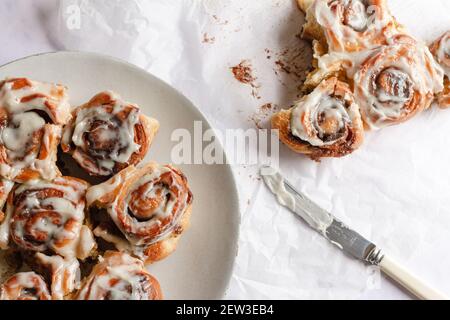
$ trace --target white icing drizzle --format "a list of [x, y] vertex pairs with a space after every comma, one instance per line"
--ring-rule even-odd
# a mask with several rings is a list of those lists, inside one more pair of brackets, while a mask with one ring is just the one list
[[[318, 71], [315, 77], [320, 78], [326, 76], [328, 70], [345, 70], [347, 77], [353, 80], [356, 103], [360, 106], [366, 124], [373, 129], [380, 129], [396, 121], [404, 115], [404, 105], [409, 102], [412, 91], [418, 92], [421, 98], [417, 107], [419, 111], [427, 107], [431, 101], [431, 96], [443, 90], [443, 70], [436, 62], [423, 42], [418, 41], [405, 34], [399, 34], [387, 40], [388, 45], [358, 52], [331, 52], [322, 56], [318, 57]], [[372, 86], [381, 74], [391, 76], [392, 89], [399, 88], [406, 92], [409, 86], [410, 92], [406, 95], [402, 94], [396, 95]]]
[[[155, 185], [155, 181], [161, 176], [166, 173], [172, 172], [172, 169], [165, 166], [154, 166], [152, 170], [143, 175], [140, 179], [133, 183], [127, 190], [127, 195], [119, 213], [118, 209], [121, 204], [118, 203], [119, 197], [117, 197], [112, 205], [108, 208], [108, 212], [119, 229], [123, 230], [123, 215], [127, 215], [132, 211], [132, 207], [142, 209], [142, 199], [157, 199], [157, 193], [163, 193], [159, 197], [163, 199], [168, 199], [168, 201], [161, 201], [159, 206], [152, 212], [152, 216], [140, 221], [133, 217], [128, 217], [131, 221], [131, 232], [124, 232], [125, 237], [134, 245], [138, 246], [145, 245], [149, 245], [157, 242], [163, 239], [170, 234], [178, 219], [184, 212], [187, 206], [188, 192], [182, 192], [184, 199], [178, 199], [178, 195], [171, 192], [168, 187], [160, 184]], [[142, 230], [162, 226], [161, 220], [172, 216], [171, 223], [163, 227], [163, 231], [157, 234], [148, 235], [148, 237], [140, 237], [134, 236]], [[131, 198], [132, 193], [145, 184], [146, 187], [136, 200], [138, 202], [133, 202]], [[183, 190], [184, 186], [178, 185], [176, 179], [172, 179], [172, 183], [174, 183], [177, 190]], [[177, 202], [181, 204], [176, 213], [173, 213], [174, 206]]]
[[[59, 171], [55, 163], [57, 147], [61, 136], [61, 125], [67, 122], [70, 115], [70, 108], [65, 87], [53, 84], [34, 81], [24, 78], [8, 79], [0, 83], [0, 107], [2, 114], [0, 129], [0, 145], [6, 157], [0, 164], [0, 176], [19, 182], [33, 178], [39, 177], [50, 180], [58, 175]], [[39, 112], [47, 114], [51, 122], [47, 124], [45, 119]]]
[[[159, 298], [159, 285], [154, 278], [145, 271], [143, 262], [124, 253], [115, 253], [106, 256], [101, 261], [94, 269], [91, 274], [86, 280], [79, 292], [77, 296], [77, 300], [101, 300], [105, 299], [112, 300], [148, 300], [153, 298]], [[156, 284], [158, 288], [152, 287]]]
[[[337, 141], [345, 140], [347, 136], [346, 127], [351, 124], [353, 119], [358, 116], [358, 106], [353, 103], [347, 108], [343, 105], [344, 101], [330, 96], [319, 86], [310, 94], [304, 99], [296, 104], [292, 111], [291, 122], [291, 131], [293, 135], [309, 143], [314, 146], [322, 146], [335, 144]], [[328, 141], [324, 141], [324, 137], [330, 133], [325, 132], [318, 122], [319, 116], [327, 119], [333, 119], [337, 126], [332, 134], [337, 136]]]
[[[19, 89], [14, 89], [13, 87], [16, 82], [14, 79], [7, 79], [0, 91], [0, 107], [5, 108], [10, 114], [23, 113], [33, 110], [41, 110], [48, 114], [48, 115], [55, 124], [65, 124], [70, 116], [70, 108], [69, 99], [65, 87], [55, 84], [35, 81], [28, 79], [19, 79], [17, 80], [27, 82], [27, 85]], [[35, 95], [39, 95], [33, 99], [24, 102], [22, 100]], [[50, 104], [54, 110], [48, 109]]]
[[[0, 249], [7, 249], [8, 247], [10, 231], [10, 226], [11, 212], [5, 211], [3, 220], [0, 223]], [[14, 183], [10, 181], [4, 179], [0, 179], [0, 209], [3, 209], [9, 194], [14, 186]]]
[[[33, 180], [20, 186], [14, 191], [15, 197], [27, 191], [25, 199], [17, 205], [23, 205], [23, 211], [18, 212], [12, 204], [8, 204], [8, 211], [10, 215], [13, 211], [11, 222], [11, 236], [18, 246], [24, 246], [27, 250], [42, 251], [49, 249], [56, 253], [68, 258], [75, 257], [77, 253], [77, 249], [81, 228], [84, 218], [84, 196], [87, 185], [76, 180], [59, 177], [52, 182], [45, 182], [41, 180]], [[62, 192], [63, 197], [55, 197], [39, 198], [38, 192], [45, 189], [54, 189]], [[37, 243], [26, 240], [30, 237], [29, 232], [35, 233], [42, 233], [46, 235], [47, 239], [41, 243]], [[30, 219], [34, 222], [31, 230], [29, 229]], [[52, 221], [56, 215], [57, 219]], [[27, 223], [27, 229], [24, 228]], [[41, 217], [37, 219], [34, 217]]]
[[344, 68], [346, 73], [349, 78], [352, 78], [359, 68], [364, 61], [373, 53], [375, 49], [370, 49], [357, 52], [330, 52], [324, 55], [320, 56], [315, 56], [318, 62], [318, 67], [320, 71], [325, 72], [328, 70], [339, 70], [340, 68]]
[[[68, 144], [73, 143], [78, 150], [83, 150], [96, 161], [102, 173], [110, 173], [116, 163], [127, 163], [132, 155], [139, 150], [141, 146], [135, 142], [135, 125], [139, 123], [140, 112], [138, 107], [123, 100], [118, 95], [111, 91], [107, 91], [106, 94], [110, 95], [114, 103], [107, 105], [89, 105], [81, 108], [77, 111], [75, 120], [73, 124], [70, 128], [66, 128], [63, 137], [63, 143]], [[102, 124], [96, 125], [95, 130], [98, 133], [95, 138], [111, 146], [111, 150], [106, 151], [102, 150], [97, 150], [92, 146], [87, 150], [85, 135], [92, 132], [92, 127], [94, 122]], [[119, 122], [115, 117], [124, 110], [132, 108], [125, 120]], [[78, 162], [82, 162], [84, 155], [76, 152], [74, 156]], [[112, 112], [108, 112], [107, 108], [113, 107]], [[113, 142], [112, 146], [109, 142]]]
[[91, 186], [87, 191], [86, 196], [87, 206], [90, 206], [96, 201], [102, 197], [113, 192], [124, 183], [131, 174], [134, 169], [134, 166], [130, 166], [111, 178], [105, 182], [97, 185]]
[[300, 197], [296, 197], [286, 190], [284, 178], [277, 170], [271, 167], [263, 167], [261, 170], [261, 175], [266, 185], [276, 197], [279, 203], [302, 217], [308, 224], [312, 228], [316, 230], [326, 237], [326, 230], [333, 223], [333, 218], [330, 214], [323, 210], [320, 211], [316, 210], [310, 206], [308, 201]]
[[0, 291], [0, 300], [50, 300], [51, 298], [46, 284], [42, 277], [34, 272], [21, 272], [14, 275], [10, 278], [1, 286]]
[[49, 269], [51, 276], [51, 294], [53, 300], [63, 300], [65, 296], [66, 296], [78, 288], [80, 283], [80, 272], [78, 260], [74, 258], [69, 259], [65, 259], [60, 256], [48, 256], [37, 252], [36, 257], [39, 263]]
[[[371, 56], [359, 67], [354, 75], [355, 96], [360, 105], [365, 122], [373, 129], [378, 129], [397, 122], [411, 112], [423, 111], [430, 105], [433, 95], [443, 90], [443, 71], [434, 60], [429, 51], [422, 43], [416, 42], [415, 44], [401, 43], [395, 43], [389, 46], [381, 47], [373, 51]], [[413, 110], [404, 110], [406, 106], [417, 92], [420, 96], [420, 100], [413, 106]], [[389, 91], [384, 90], [377, 82], [381, 78], [388, 87]]]
[[[58, 141], [61, 135], [61, 127], [54, 125], [46, 125], [36, 130], [43, 130], [43, 134], [40, 147], [35, 146], [31, 151], [27, 149], [31, 142], [31, 138], [26, 142], [26, 138], [31, 136], [31, 130], [41, 122], [35, 118], [36, 121], [32, 123], [29, 122], [20, 124], [20, 129], [11, 129], [5, 128], [1, 130], [0, 139], [0, 143], [6, 146], [7, 142], [13, 149], [6, 150], [11, 163], [4, 163], [0, 164], [0, 175], [14, 181], [24, 169], [29, 169], [38, 172], [42, 178], [50, 180], [56, 177], [59, 173], [56, 163], [56, 144], [54, 141]], [[38, 158], [40, 150], [45, 149], [49, 151], [46, 157], [42, 159]], [[14, 142], [12, 135], [21, 137]], [[23, 117], [20, 114], [19, 118], [29, 118], [32, 113]]]
[[2, 130], [0, 138], [0, 142], [6, 147], [9, 154], [9, 157], [13, 159], [18, 157], [16, 154], [18, 151], [20, 156], [23, 156], [23, 151], [26, 150], [26, 147], [30, 140], [34, 132], [44, 127], [45, 123], [44, 119], [34, 112], [27, 112], [12, 115], [10, 122], [10, 126], [7, 127]]
[[[170, 236], [190, 204], [189, 198], [191, 194], [183, 177], [172, 167], [150, 163], [142, 168], [136, 169], [132, 166], [125, 169], [109, 180], [99, 185], [88, 188], [87, 197], [89, 203], [106, 209], [112, 220], [122, 233], [126, 240], [110, 233], [102, 227], [98, 227], [94, 230], [94, 234], [115, 245], [119, 250], [130, 251], [139, 256], [144, 256], [144, 252], [147, 247]], [[164, 177], [162, 181], [159, 180]]]
[[328, 44], [332, 51], [358, 51], [362, 49], [369, 49], [379, 45], [388, 37], [394, 33], [396, 29], [387, 27], [393, 20], [384, 3], [379, 6], [374, 4], [374, 1], [368, 0], [327, 0], [323, 1], [316, 1], [310, 8], [314, 17], [320, 26], [324, 29]]
[[340, 92], [340, 96], [334, 96], [338, 80], [334, 78], [324, 81], [312, 92], [301, 100], [296, 105], [292, 110], [290, 128], [292, 135], [314, 146], [319, 147], [331, 145], [347, 140], [349, 127], [360, 127], [362, 131], [361, 119], [358, 106], [354, 102], [349, 88], [347, 92]]
[[93, 231], [94, 235], [110, 243], [114, 244], [115, 247], [120, 251], [131, 251], [132, 249], [130, 244], [127, 240], [122, 237], [115, 235], [111, 233], [106, 229], [100, 226], [98, 226]]
[[437, 40], [435, 44], [432, 45], [432, 50], [439, 64], [441, 65], [445, 72], [446, 77], [450, 78], [450, 31], [447, 31], [441, 38]]
[[[155, 180], [156, 180], [162, 175], [172, 171], [167, 167], [159, 166], [150, 173], [142, 176], [132, 187], [132, 191], [127, 194], [126, 202], [131, 206], [139, 206], [139, 203], [136, 202], [141, 199], [137, 199], [133, 202], [131, 198], [131, 193], [143, 185], [147, 185], [143, 191], [141, 198], [157, 198], [158, 194], [162, 198], [169, 198], [169, 202], [161, 202], [159, 206], [153, 211], [153, 215], [157, 218], [165, 218], [169, 216], [173, 210], [177, 195], [172, 193], [166, 186], [159, 184], [155, 184]], [[177, 189], [181, 189], [181, 186], [177, 184]]]
[[93, 233], [89, 227], [85, 225], [81, 227], [77, 249], [77, 255], [76, 253], [77, 258], [83, 260], [89, 257], [97, 246]]

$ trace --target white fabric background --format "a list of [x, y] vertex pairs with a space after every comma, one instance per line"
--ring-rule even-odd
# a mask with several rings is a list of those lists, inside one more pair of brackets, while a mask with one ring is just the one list
[[[166, 81], [186, 95], [205, 115], [217, 130], [232, 128], [255, 128], [255, 120], [266, 127], [269, 112], [261, 112], [259, 107], [267, 102], [286, 108], [296, 97], [299, 77], [280, 71], [275, 64], [280, 52], [289, 48], [288, 57], [300, 52], [303, 58], [309, 55], [309, 49], [297, 38], [303, 17], [291, 0], [254, 0], [250, 1], [228, 0], [62, 0], [2, 0], [0, 4], [0, 64], [35, 53], [68, 49], [100, 52], [122, 58], [143, 68]], [[450, 258], [446, 254], [450, 245], [450, 141], [449, 137], [450, 111], [440, 111], [433, 108], [405, 124], [368, 134], [365, 145], [357, 153], [345, 158], [314, 163], [281, 147], [281, 169], [296, 186], [333, 213], [378, 244], [398, 260], [437, 288], [450, 295]], [[409, 298], [405, 293], [380, 276], [376, 271], [346, 257], [287, 211], [279, 207], [258, 178], [256, 166], [234, 167], [241, 197], [242, 222], [238, 256], [227, 298], [289, 298], [312, 299]], [[395, 16], [417, 36], [429, 42], [449, 28], [450, 2], [443, 0], [389, 0], [390, 6]], [[244, 59], [251, 61], [257, 79], [259, 100], [251, 95], [251, 88], [236, 81], [228, 69]], [[80, 29], [68, 30], [66, 6], [76, 3], [81, 10]], [[204, 33], [215, 41], [204, 43]]]

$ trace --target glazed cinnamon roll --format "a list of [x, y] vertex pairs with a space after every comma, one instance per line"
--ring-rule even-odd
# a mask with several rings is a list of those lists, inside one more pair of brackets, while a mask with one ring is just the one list
[[341, 157], [354, 151], [363, 143], [364, 131], [358, 106], [348, 85], [334, 78], [323, 81], [311, 94], [301, 100], [291, 109], [275, 114], [272, 118], [272, 129], [278, 129], [280, 140], [293, 151], [307, 155], [316, 160], [325, 157]]
[[376, 129], [403, 122], [429, 107], [435, 94], [442, 90], [443, 71], [437, 64], [429, 51], [425, 46], [408, 36], [404, 35], [393, 38], [391, 45], [381, 47], [372, 51], [370, 55], [360, 66], [353, 78], [354, 92], [356, 100], [360, 106], [363, 119], [369, 128]]
[[141, 114], [138, 106], [124, 101], [116, 94], [107, 90], [96, 95], [87, 103], [74, 110], [72, 119], [65, 128], [61, 145], [64, 152], [71, 153], [76, 162], [92, 176], [109, 176], [118, 172], [128, 166], [138, 164], [145, 156], [159, 127], [158, 121]]
[[[162, 259], [174, 251], [181, 233], [188, 227], [193, 197], [186, 178], [181, 171], [169, 165], [161, 165], [154, 163], [150, 163], [139, 169], [132, 166], [125, 169], [106, 182], [89, 188], [86, 196], [88, 204], [105, 209], [118, 231], [116, 232], [105, 222], [98, 224], [94, 230], [95, 235], [115, 245], [118, 250], [130, 252], [149, 263]], [[93, 220], [99, 220], [99, 216], [93, 215]]]
[[303, 29], [303, 37], [313, 40], [317, 40], [330, 51], [347, 52], [355, 52], [387, 44], [387, 39], [403, 29], [395, 20], [387, 8], [386, 0], [298, 0], [301, 9], [306, 12], [306, 23]]
[[0, 81], [0, 176], [7, 179], [22, 182], [37, 178], [52, 179], [60, 173], [55, 163], [57, 149], [61, 136], [61, 126], [67, 122], [70, 115], [70, 108], [65, 87], [58, 85], [34, 81], [24, 78], [17, 78]]
[[47, 285], [44, 280], [41, 276], [33, 272], [21, 272], [14, 275], [5, 282], [0, 288], [0, 300], [51, 300], [51, 298]]
[[445, 76], [444, 85], [444, 89], [438, 96], [438, 103], [441, 108], [450, 108], [450, 31], [448, 31], [433, 43], [430, 47], [431, 51], [440, 65], [441, 65], [444, 70]]
[[0, 249], [8, 249], [9, 231], [10, 218], [3, 210], [5, 206], [8, 197], [14, 185], [14, 183], [8, 180], [0, 179]]
[[125, 253], [109, 251], [101, 258], [99, 263], [94, 267], [90, 275], [84, 280], [82, 285], [75, 297], [76, 300], [162, 300], [162, 294], [158, 281], [145, 270], [143, 262]]
[[41, 270], [41, 273], [45, 275], [50, 285], [50, 289], [52, 300], [62, 300], [70, 295], [79, 287], [80, 281], [80, 266], [78, 260], [75, 258], [63, 258], [57, 255], [52, 256], [48, 256], [38, 252], [35, 256], [36, 268]]
[[15, 245], [22, 250], [56, 254], [69, 258], [86, 256], [85, 250], [91, 250], [96, 246], [92, 235], [90, 238], [84, 234], [87, 228], [82, 226], [85, 219], [85, 194], [88, 184], [82, 180], [70, 177], [58, 177], [51, 182], [40, 180], [33, 180], [19, 186], [9, 195], [7, 206], [7, 214], [10, 218], [10, 237]]

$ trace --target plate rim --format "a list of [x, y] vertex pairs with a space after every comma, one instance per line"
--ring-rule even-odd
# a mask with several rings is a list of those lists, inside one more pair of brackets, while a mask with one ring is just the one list
[[[0, 65], [0, 69], [15, 63], [32, 58], [41, 56], [64, 55], [71, 55], [86, 56], [109, 60], [115, 63], [118, 63], [135, 70], [155, 79], [168, 89], [173, 90], [179, 97], [188, 102], [189, 108], [201, 118], [212, 130], [215, 137], [217, 138], [216, 134], [216, 130], [202, 111], [188, 98], [180, 91], [161, 78], [146, 70], [128, 61], [117, 57], [102, 53], [86, 51], [70, 50], [56, 50], [36, 53], [15, 59]], [[231, 178], [233, 193], [237, 201], [236, 205], [237, 214], [234, 221], [235, 227], [232, 248], [233, 246], [233, 258], [232, 265], [227, 276], [225, 287], [221, 295], [221, 299], [224, 299], [227, 295], [229, 291], [231, 280], [236, 269], [236, 261], [239, 251], [239, 241], [240, 237], [242, 220], [241, 203], [241, 198], [238, 191], [236, 175], [232, 167], [227, 161], [228, 157], [225, 149], [220, 139], [216, 139], [222, 149], [225, 161], [224, 165], [229, 173]]]

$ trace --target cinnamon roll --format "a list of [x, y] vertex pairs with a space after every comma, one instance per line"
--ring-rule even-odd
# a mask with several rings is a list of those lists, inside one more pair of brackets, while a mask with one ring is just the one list
[[67, 122], [70, 115], [70, 108], [65, 87], [59, 85], [34, 81], [26, 78], [17, 78], [0, 81], [0, 176], [7, 179], [22, 182], [37, 178], [52, 179], [60, 174], [56, 164], [56, 152], [61, 136], [61, 126]]
[[431, 45], [430, 49], [433, 54], [438, 62], [444, 70], [445, 76], [444, 85], [444, 89], [438, 96], [438, 103], [441, 108], [450, 108], [450, 30], [444, 34]]
[[48, 289], [47, 285], [42, 277], [34, 272], [21, 272], [14, 275], [5, 282], [0, 288], [0, 300], [51, 300], [51, 296]]
[[79, 287], [80, 281], [80, 266], [78, 260], [75, 258], [63, 258], [57, 255], [52, 256], [48, 256], [39, 252], [35, 256], [37, 269], [40, 269], [42, 274], [44, 274], [50, 284], [50, 289], [52, 300], [62, 300], [74, 292]]
[[368, 58], [359, 66], [353, 78], [354, 92], [356, 100], [360, 107], [364, 122], [373, 130], [403, 122], [429, 107], [435, 94], [442, 90], [443, 72], [432, 56], [429, 50], [421, 43], [406, 35], [401, 35], [392, 39], [392, 44], [378, 48], [372, 51]]
[[355, 52], [376, 47], [382, 45], [386, 45], [389, 38], [403, 29], [395, 20], [388, 10], [386, 0], [298, 0], [301, 9], [306, 12], [306, 23], [303, 29], [303, 37], [312, 40], [318, 40], [323, 47], [327, 47], [328, 51], [349, 52]]
[[38, 252], [58, 254], [66, 258], [81, 257], [88, 255], [84, 250], [92, 250], [95, 246], [93, 236], [89, 237], [84, 234], [87, 228], [83, 227], [85, 203], [85, 194], [88, 184], [82, 180], [70, 177], [58, 177], [51, 182], [40, 180], [33, 180], [19, 186], [10, 193], [7, 205], [7, 214], [10, 218], [10, 237], [15, 245], [20, 249]]
[[101, 258], [99, 263], [94, 267], [90, 275], [84, 280], [82, 285], [75, 297], [76, 300], [162, 300], [162, 294], [158, 281], [145, 270], [143, 262], [125, 253], [109, 251]]
[[8, 180], [0, 179], [0, 249], [8, 249], [9, 234], [9, 230], [10, 218], [3, 210], [5, 206], [8, 196], [12, 189], [14, 185], [14, 183]]
[[[188, 227], [193, 197], [186, 178], [181, 171], [169, 165], [161, 165], [154, 163], [150, 163], [139, 169], [132, 166], [125, 169], [106, 182], [89, 188], [86, 196], [88, 204], [105, 209], [118, 231], [116, 232], [105, 222], [98, 224], [94, 230], [95, 235], [115, 245], [117, 249], [129, 252], [143, 259], [148, 263], [162, 259], [174, 251], [181, 233]], [[92, 219], [99, 220], [99, 216], [94, 215]]]
[[107, 90], [96, 95], [87, 103], [75, 109], [71, 120], [64, 130], [61, 146], [64, 152], [71, 153], [76, 162], [92, 176], [109, 176], [120, 171], [130, 165], [134, 165], [140, 162], [145, 156], [159, 127], [158, 121], [141, 114], [138, 106], [124, 101], [116, 94]]
[[358, 106], [348, 85], [335, 78], [331, 78], [322, 82], [313, 92], [302, 99], [291, 109], [275, 114], [272, 118], [272, 129], [278, 129], [280, 140], [293, 151], [307, 155], [316, 160], [325, 157], [341, 157], [354, 151], [363, 143], [364, 131]]

